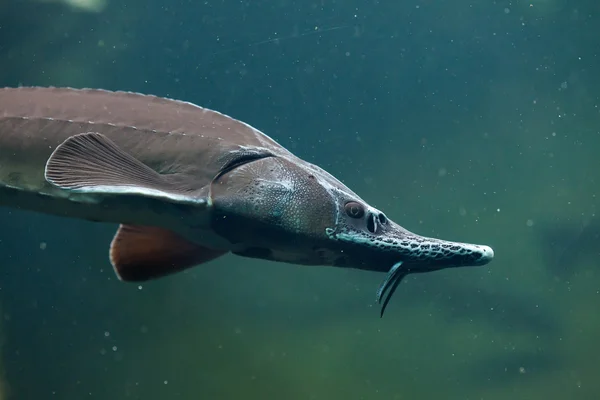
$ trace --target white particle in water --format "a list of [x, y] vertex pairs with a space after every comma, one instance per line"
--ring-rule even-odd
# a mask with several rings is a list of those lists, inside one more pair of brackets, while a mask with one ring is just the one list
[[104, 334], [105, 337], [109, 337], [110, 336], [110, 332], [109, 331], [105, 331]]
[[41, 242], [39, 246], [39, 247], [41, 250], [45, 250], [47, 247], [47, 243], [45, 242]]
[[142, 290], [143, 286], [142, 288], [142, 285], [139, 285], [138, 288], [138, 290]]
[[163, 383], [166, 385], [168, 384], [168, 381], [166, 380], [165, 379]]
[[117, 346], [113, 346], [112, 348], [113, 352], [116, 352], [117, 350]]
[[510, 9], [508, 8], [504, 8], [504, 12], [505, 14], [509, 14], [510, 13]]
[[532, 227], [534, 225], [534, 221], [530, 219], [529, 218], [526, 222], [526, 224], [528, 227]]

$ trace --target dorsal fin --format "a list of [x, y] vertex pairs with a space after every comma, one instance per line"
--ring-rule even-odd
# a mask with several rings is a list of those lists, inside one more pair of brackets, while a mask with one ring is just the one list
[[193, 243], [171, 231], [157, 227], [130, 225], [121, 225], [118, 230], [111, 244], [110, 253], [110, 259], [117, 276], [124, 281], [145, 281], [176, 273], [188, 268], [210, 261], [228, 252], [211, 249]]

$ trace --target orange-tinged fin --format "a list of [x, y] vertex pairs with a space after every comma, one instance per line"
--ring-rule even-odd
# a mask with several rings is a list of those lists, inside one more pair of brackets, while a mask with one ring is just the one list
[[226, 252], [207, 248], [193, 243], [173, 232], [165, 229], [150, 226], [120, 225], [118, 230], [111, 244], [110, 253], [110, 260], [119, 279], [125, 281], [145, 281], [176, 273], [188, 268], [207, 262], [227, 253]]

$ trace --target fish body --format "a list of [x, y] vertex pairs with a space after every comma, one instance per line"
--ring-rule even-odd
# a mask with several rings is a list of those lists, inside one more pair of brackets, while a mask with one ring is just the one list
[[150, 220], [168, 224], [172, 217], [162, 218], [163, 212], [152, 212], [161, 209], [161, 201], [156, 201], [146, 207], [140, 205], [149, 203], [147, 198], [126, 200], [109, 196], [102, 198], [86, 192], [66, 191], [48, 182], [45, 177], [45, 166], [53, 151], [69, 137], [86, 132], [96, 132], [105, 136], [126, 152], [157, 171], [185, 181], [188, 186], [201, 190], [208, 184], [227, 160], [222, 155], [239, 150], [248, 145], [265, 147], [283, 155], [290, 154], [275, 142], [251, 127], [217, 112], [201, 108], [189, 103], [133, 93], [88, 89], [22, 87], [0, 89], [0, 204], [49, 214], [116, 223], [137, 223]]
[[242, 256], [305, 265], [324, 265], [390, 272], [378, 295], [393, 286], [391, 293], [406, 274], [459, 266], [487, 264], [493, 257], [493, 250], [487, 246], [445, 241], [416, 235], [393, 222], [326, 171], [297, 157], [265, 134], [245, 123], [220, 113], [186, 102], [142, 94], [90, 89], [24, 87], [0, 89], [0, 205], [67, 217], [121, 224], [111, 245], [110, 258], [118, 276], [125, 281], [139, 281], [157, 278], [206, 262], [230, 252]]

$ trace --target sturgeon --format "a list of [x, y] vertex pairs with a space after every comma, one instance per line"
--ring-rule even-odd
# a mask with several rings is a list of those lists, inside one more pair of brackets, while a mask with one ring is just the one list
[[495, 255], [489, 246], [440, 240], [421, 236], [407, 230], [370, 205], [333, 176], [314, 164], [304, 161], [252, 126], [223, 114], [187, 102], [131, 92], [49, 87], [0, 88], [0, 206], [119, 225], [110, 247], [109, 258], [117, 276], [121, 281], [138, 282], [159, 278], [205, 263], [229, 253], [240, 256], [303, 265], [318, 265], [360, 269], [388, 273], [376, 293], [376, 301], [382, 304], [380, 317], [400, 281], [408, 274], [428, 272], [453, 267], [486, 265]]

